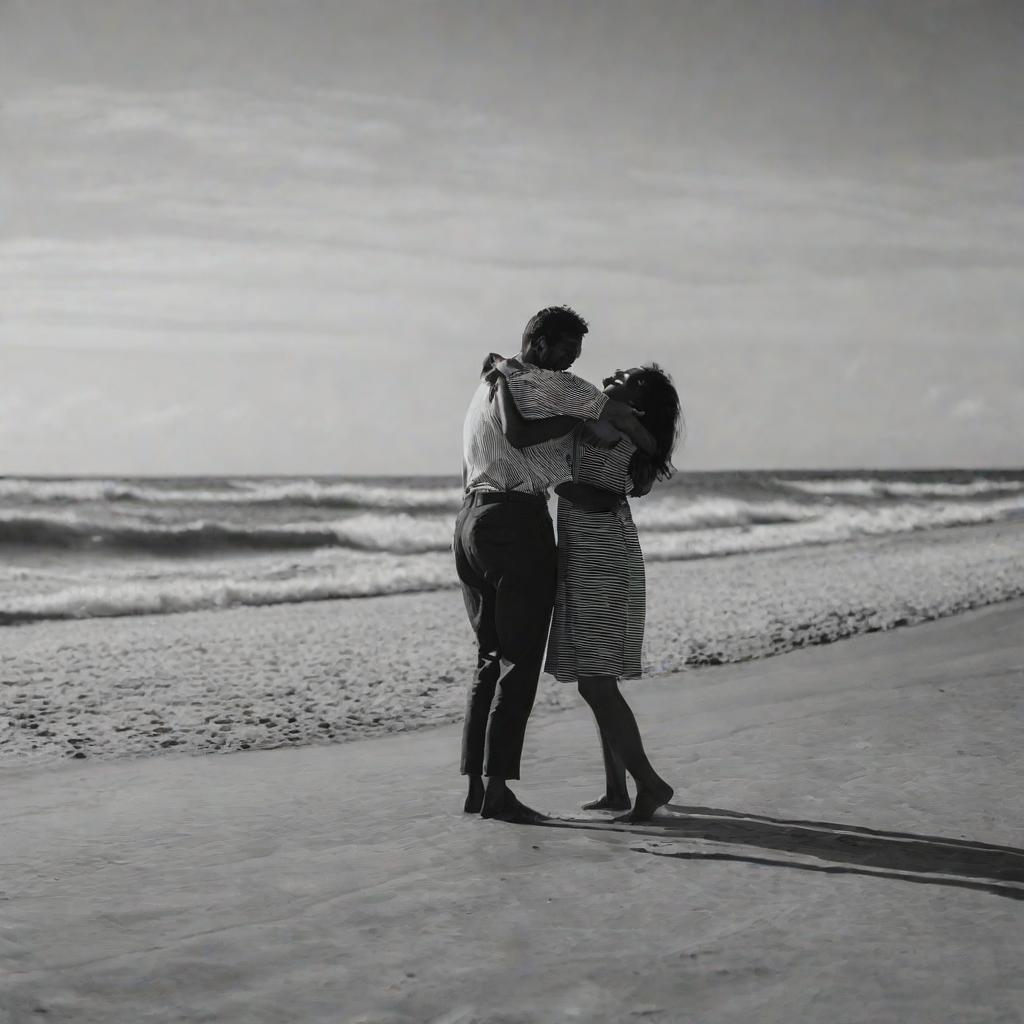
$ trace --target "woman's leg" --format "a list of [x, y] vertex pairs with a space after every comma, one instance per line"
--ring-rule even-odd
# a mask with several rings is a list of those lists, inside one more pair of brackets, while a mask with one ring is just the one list
[[606, 786], [604, 795], [598, 799], [584, 804], [582, 809], [619, 810], [629, 810], [632, 805], [627, 787], [625, 769], [621, 760], [615, 755], [599, 725], [598, 728], [606, 778]]
[[606, 739], [611, 752], [618, 758], [633, 777], [637, 787], [637, 796], [628, 820], [637, 821], [648, 820], [658, 808], [670, 800], [673, 790], [654, 770], [645, 753], [635, 716], [619, 690], [616, 678], [608, 676], [582, 677], [578, 680], [579, 691], [593, 711], [602, 735]]

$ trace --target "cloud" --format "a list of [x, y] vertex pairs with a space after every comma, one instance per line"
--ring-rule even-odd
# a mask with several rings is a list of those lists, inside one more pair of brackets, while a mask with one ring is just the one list
[[27, 412], [24, 425], [40, 431], [53, 431], [63, 428], [72, 422], [82, 419], [88, 406], [96, 407], [103, 395], [96, 389], [90, 388], [83, 390], [57, 394]]
[[145, 411], [135, 417], [134, 421], [135, 427], [144, 429], [161, 426], [187, 418], [192, 411], [192, 406], [176, 404], [160, 408]]
[[980, 419], [988, 413], [988, 407], [986, 401], [973, 397], [966, 397], [959, 400], [954, 406], [951, 413], [952, 419], [971, 421]]

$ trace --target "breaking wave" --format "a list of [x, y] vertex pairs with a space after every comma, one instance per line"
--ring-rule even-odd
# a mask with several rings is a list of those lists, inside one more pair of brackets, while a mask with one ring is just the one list
[[[55, 570], [0, 566], [0, 625], [38, 620], [155, 614], [415, 592], [458, 586], [449, 548], [452, 522], [449, 516], [414, 517], [404, 514], [387, 517], [360, 515], [338, 523], [253, 528], [194, 523], [176, 527], [119, 526], [112, 533], [118, 541], [162, 553], [198, 550], [205, 544], [276, 548], [239, 560], [233, 556], [190, 562], [173, 558], [125, 566], [100, 558], [77, 570], [71, 562]], [[686, 560], [844, 541], [852, 538], [1024, 518], [1024, 499], [1004, 498], [982, 502], [903, 503], [879, 507], [836, 508], [784, 507], [753, 509], [757, 503], [709, 503], [699, 515], [684, 502], [667, 501], [635, 511], [643, 548], [649, 561]], [[0, 518], [0, 536], [59, 537], [77, 544], [97, 525], [54, 517], [7, 517]]]
[[247, 479], [215, 481], [190, 487], [174, 486], [165, 487], [130, 481], [77, 479], [73, 480], [36, 480], [24, 478], [0, 478], [0, 500], [40, 504], [66, 504], [99, 502], [159, 504], [201, 504], [235, 506], [268, 505], [290, 505], [344, 509], [427, 510], [456, 509], [463, 499], [460, 487], [399, 487], [347, 482], [323, 482], [312, 480], [267, 481]]
[[829, 544], [857, 538], [1005, 521], [1024, 518], [1024, 499], [1003, 499], [975, 504], [952, 503], [926, 506], [907, 503], [878, 508], [852, 508], [836, 509], [796, 525], [763, 523], [741, 530], [704, 530], [687, 533], [640, 535], [645, 555], [649, 560], [673, 560], [727, 555], [807, 545]]
[[409, 593], [453, 587], [453, 573], [449, 555], [423, 555], [410, 557], [388, 556], [332, 564], [310, 565], [269, 570], [253, 574], [213, 570], [189, 576], [176, 572], [165, 577], [114, 573], [106, 578], [84, 578], [80, 583], [43, 593], [16, 596], [0, 601], [0, 626], [42, 620], [169, 614], [191, 611]]
[[[55, 547], [145, 551], [153, 554], [180, 555], [221, 550], [280, 550], [336, 547], [407, 554], [443, 551], [450, 547], [454, 518], [453, 514], [363, 513], [336, 520], [252, 525], [209, 519], [173, 523], [144, 521], [139, 519], [99, 520], [70, 511], [37, 511], [0, 512], [0, 543]], [[634, 513], [638, 528], [652, 532], [679, 531], [770, 523], [798, 523], [812, 519], [826, 508], [789, 502], [753, 501], [706, 496], [681, 501], [673, 499], [638, 507]]]
[[80, 518], [72, 513], [19, 513], [0, 513], [0, 543], [34, 545], [64, 548], [105, 548], [173, 555], [224, 549], [258, 550], [345, 547], [359, 550], [416, 553], [446, 550], [451, 544], [452, 520], [450, 516], [414, 516], [403, 513], [388, 516], [358, 515], [334, 522], [306, 522], [252, 526], [224, 522], [200, 520], [174, 524], [138, 522], [103, 522]]
[[786, 479], [777, 481], [783, 486], [816, 496], [830, 496], [876, 498], [965, 498], [1004, 494], [1024, 494], [1024, 481], [977, 478], [963, 482], [894, 480], [866, 477], [858, 477], [833, 479]]

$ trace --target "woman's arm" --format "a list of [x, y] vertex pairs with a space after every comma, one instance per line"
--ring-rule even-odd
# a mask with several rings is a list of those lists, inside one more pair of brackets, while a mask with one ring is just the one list
[[483, 379], [491, 384], [498, 375], [505, 376], [517, 407], [525, 419], [532, 420], [564, 415], [583, 420], [597, 421], [609, 400], [608, 396], [592, 384], [568, 372], [557, 372], [526, 365], [514, 359], [499, 359], [486, 363]]
[[493, 385], [492, 396], [503, 433], [513, 447], [520, 449], [531, 447], [548, 440], [568, 434], [581, 422], [578, 418], [563, 415], [534, 420], [527, 420], [520, 414], [504, 376], [499, 373]]
[[578, 505], [590, 511], [610, 511], [619, 505], [623, 500], [622, 494], [602, 489], [588, 484], [575, 482], [564, 482], [555, 488], [556, 493], [570, 501], [573, 505]]

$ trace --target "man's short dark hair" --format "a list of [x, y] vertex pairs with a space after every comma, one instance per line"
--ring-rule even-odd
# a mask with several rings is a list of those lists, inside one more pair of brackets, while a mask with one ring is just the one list
[[544, 336], [554, 341], [567, 337], [572, 338], [582, 338], [588, 331], [588, 325], [584, 318], [568, 306], [551, 306], [540, 310], [531, 317], [525, 326], [522, 338], [522, 351], [526, 351], [539, 337]]

